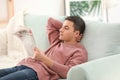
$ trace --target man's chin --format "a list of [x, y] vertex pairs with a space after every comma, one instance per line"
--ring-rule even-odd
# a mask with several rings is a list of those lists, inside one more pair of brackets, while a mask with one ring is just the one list
[[64, 40], [60, 37], [59, 38], [60, 40]]

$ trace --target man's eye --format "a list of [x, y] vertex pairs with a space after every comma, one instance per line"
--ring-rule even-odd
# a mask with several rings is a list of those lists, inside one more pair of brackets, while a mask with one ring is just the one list
[[66, 26], [67, 27], [63, 27], [67, 30], [70, 28]]

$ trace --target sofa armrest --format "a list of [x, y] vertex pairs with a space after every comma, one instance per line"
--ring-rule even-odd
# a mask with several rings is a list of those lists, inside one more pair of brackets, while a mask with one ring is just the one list
[[7, 37], [6, 28], [1, 28], [0, 31], [0, 57], [2, 55], [6, 55], [7, 53]]
[[106, 57], [99, 59], [91, 61], [75, 66], [70, 69], [67, 76], [67, 80], [120, 80], [119, 73], [120, 75], [120, 63], [119, 65], [120, 61], [120, 54], [116, 54], [118, 55], [114, 55], [112, 56]]
[[84, 69], [83, 70], [80, 66], [79, 68], [79, 64], [78, 66], [72, 67], [68, 72], [67, 76], [67, 80], [86, 80], [85, 77], [86, 75]]

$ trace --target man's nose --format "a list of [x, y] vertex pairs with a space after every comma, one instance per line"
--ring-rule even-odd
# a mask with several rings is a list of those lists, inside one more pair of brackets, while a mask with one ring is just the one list
[[58, 31], [62, 32], [63, 30], [63, 28], [59, 28], [61, 29]]

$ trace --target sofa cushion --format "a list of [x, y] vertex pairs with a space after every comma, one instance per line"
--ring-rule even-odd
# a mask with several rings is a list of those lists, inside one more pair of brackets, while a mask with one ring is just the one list
[[117, 54], [119, 54], [120, 50], [120, 35], [119, 37], [120, 31], [120, 24], [111, 23], [107, 24], [109, 23], [106, 23], [91, 21], [85, 21], [86, 23], [86, 28], [84, 36], [81, 42], [86, 48], [88, 52], [88, 57], [89, 59], [87, 60], [91, 60], [103, 57], [112, 55]]
[[34, 15], [26, 15], [24, 19], [24, 22], [26, 26], [28, 26], [33, 30], [33, 34], [35, 38], [37, 46], [42, 50], [45, 50], [48, 46], [48, 42], [46, 33], [47, 31], [46, 30], [46, 26], [48, 17], [46, 16], [42, 17], [44, 16]]

